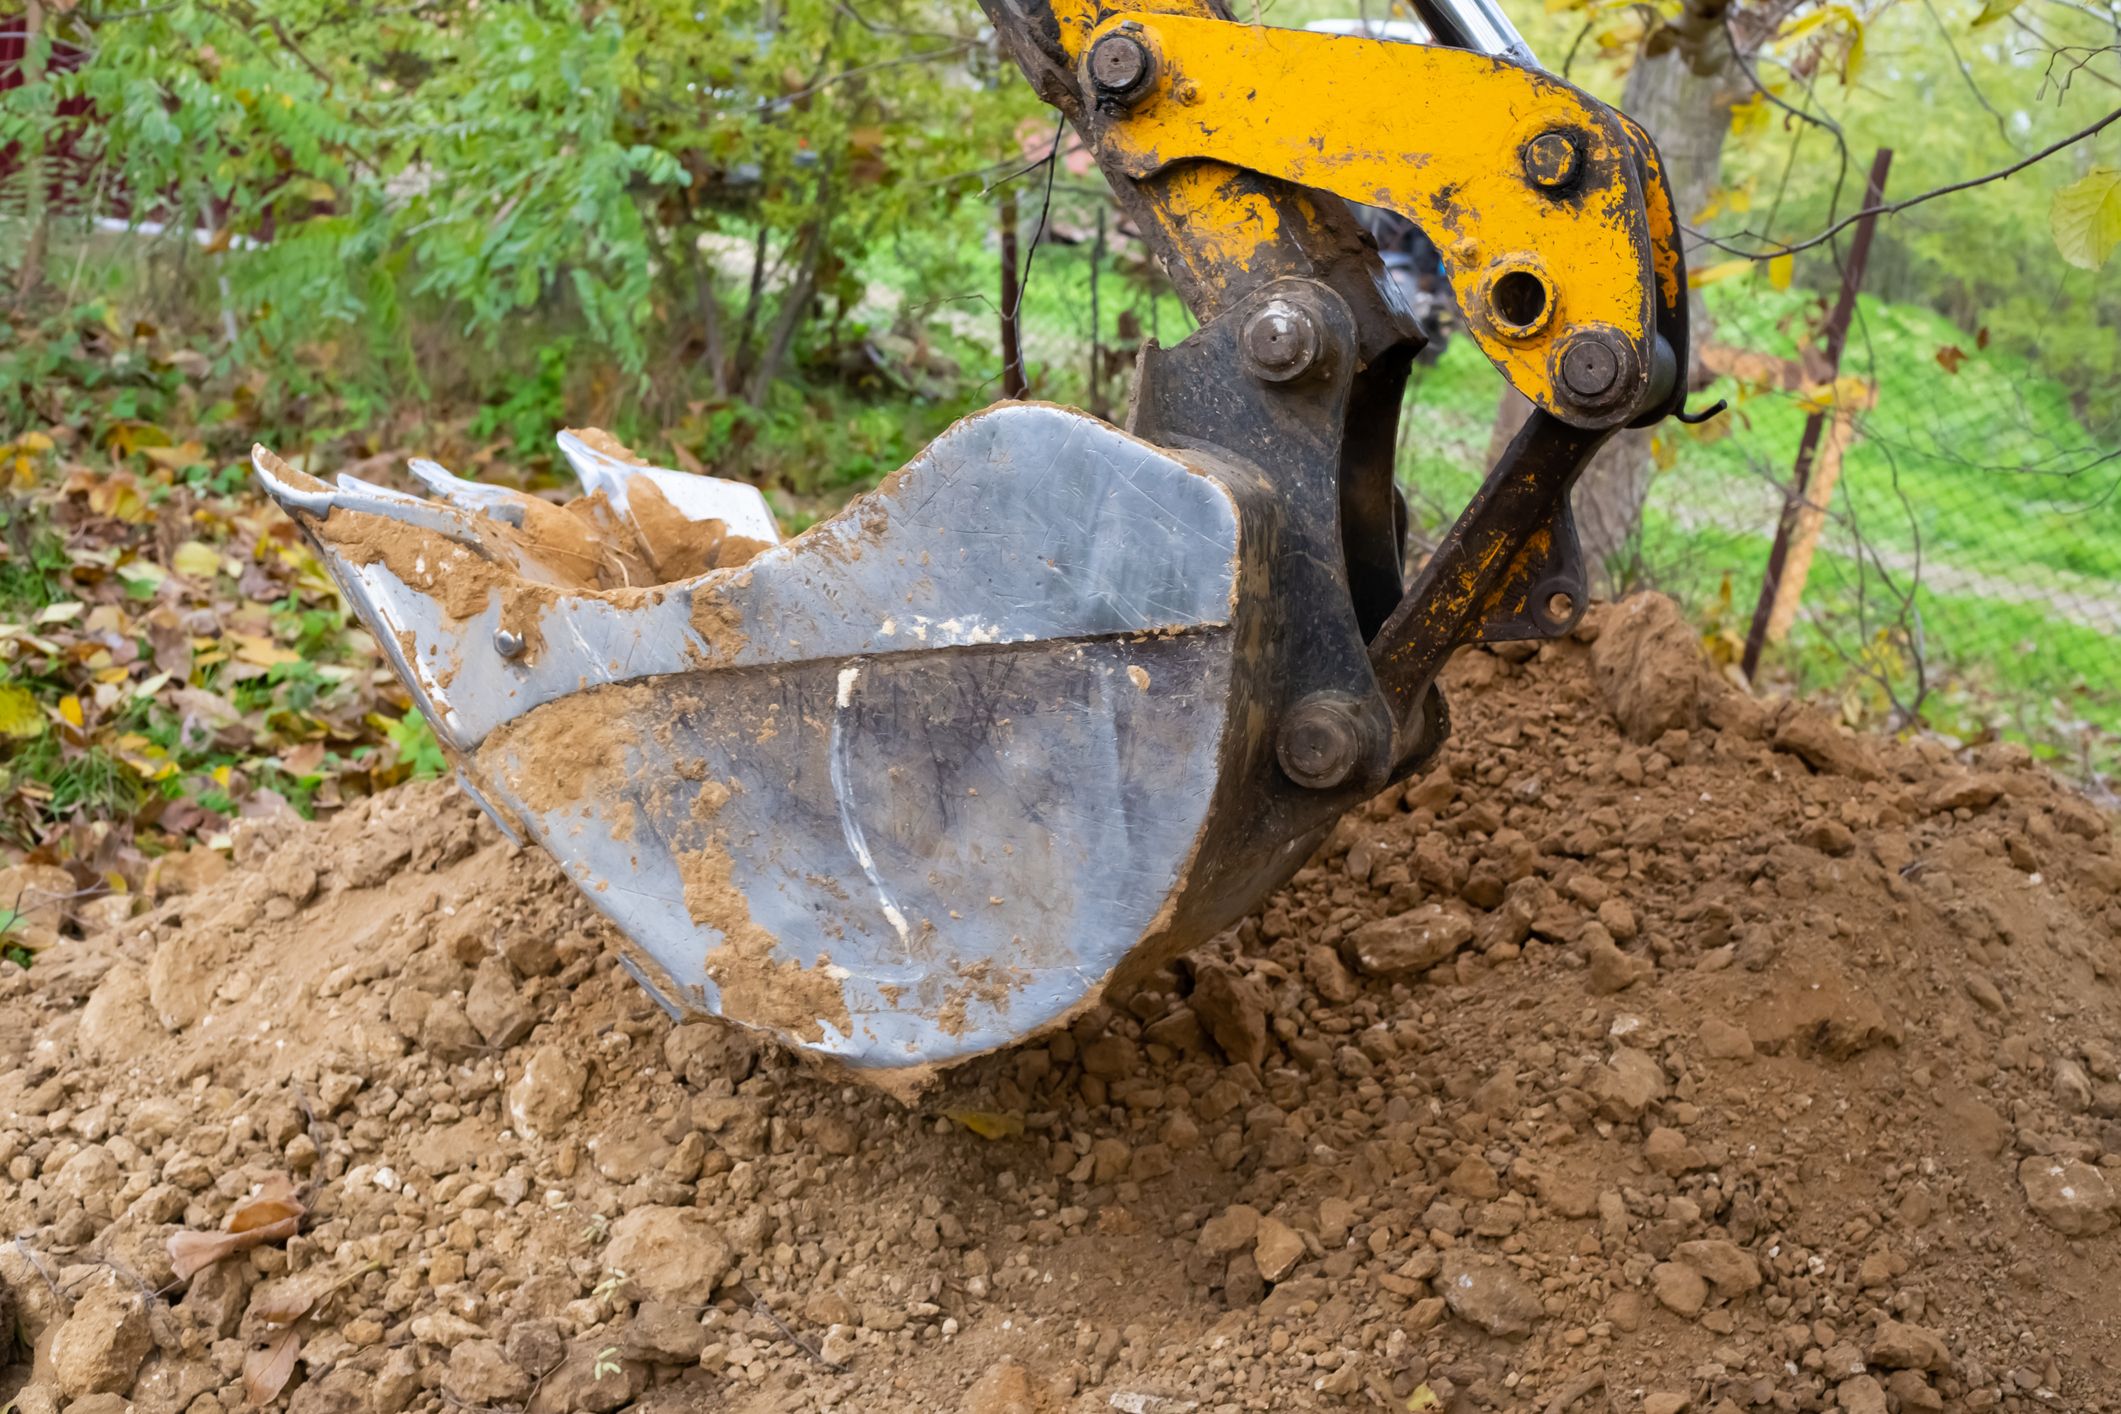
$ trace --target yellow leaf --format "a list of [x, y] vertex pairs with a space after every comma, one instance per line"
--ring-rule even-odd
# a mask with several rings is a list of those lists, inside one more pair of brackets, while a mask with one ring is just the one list
[[59, 713], [68, 724], [76, 728], [82, 727], [84, 723], [84, 715], [81, 703], [78, 697], [69, 694], [61, 699], [59, 705]]
[[2010, 15], [2023, 0], [1986, 0], [1983, 8], [1971, 23], [1971, 28], [1978, 28]]
[[98, 683], [107, 684], [125, 681], [130, 675], [130, 669], [122, 666], [114, 666], [95, 673], [94, 678]]
[[1793, 273], [1794, 256], [1788, 254], [1771, 258], [1768, 262], [1768, 275], [1771, 286], [1778, 290], [1787, 290], [1790, 286]]
[[64, 623], [79, 617], [85, 607], [83, 603], [76, 601], [67, 601], [49, 605], [38, 613], [34, 622], [42, 624]]
[[51, 451], [54, 446], [52, 439], [43, 432], [26, 432], [16, 440], [15, 446], [18, 451], [34, 454]]
[[1019, 1136], [1025, 1131], [1022, 1117], [1004, 1113], [964, 1109], [951, 1109], [944, 1112], [947, 1118], [962, 1125], [982, 1137], [993, 1140]]
[[301, 653], [275, 645], [268, 637], [231, 634], [237, 645], [235, 656], [239, 661], [263, 667], [268, 667], [301, 661]]
[[1716, 283], [1748, 272], [1755, 262], [1747, 258], [1738, 258], [1710, 266], [1691, 270], [1688, 274], [1689, 287], [1697, 288]]
[[2051, 203], [2049, 215], [2051, 232], [2059, 252], [2069, 264], [2088, 271], [2100, 268], [2121, 239], [2121, 170], [2095, 165], [2083, 179], [2057, 191]]
[[17, 738], [33, 738], [42, 734], [45, 729], [45, 719], [32, 694], [25, 688], [12, 684], [0, 685], [0, 735]]
[[1404, 1407], [1411, 1414], [1419, 1414], [1420, 1411], [1441, 1408], [1441, 1401], [1430, 1386], [1426, 1383], [1422, 1383], [1409, 1395]]
[[177, 572], [193, 578], [210, 578], [219, 570], [221, 557], [218, 551], [201, 541], [191, 540], [180, 545], [172, 557], [172, 568]]
[[179, 446], [142, 448], [142, 453], [148, 460], [169, 471], [180, 471], [205, 459], [206, 448], [197, 440], [188, 440]]

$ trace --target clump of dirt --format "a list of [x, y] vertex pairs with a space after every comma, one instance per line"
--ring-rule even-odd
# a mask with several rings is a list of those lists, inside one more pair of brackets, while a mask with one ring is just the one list
[[[2121, 868], [2111, 822], [2008, 746], [1967, 753], [1851, 736], [1814, 708], [1746, 700], [1673, 648], [1656, 605], [1601, 610], [1573, 640], [1460, 654], [1447, 678], [1459, 734], [1433, 773], [1358, 810], [1262, 913], [1051, 1034], [951, 1071], [917, 1109], [805, 1066], [726, 1023], [673, 1023], [627, 977], [618, 941], [542, 854], [516, 850], [452, 786], [411, 785], [321, 823], [246, 822], [228, 877], [0, 976], [0, 1215], [21, 1238], [0, 1255], [23, 1346], [9, 1389], [21, 1414], [227, 1414], [243, 1403], [245, 1360], [297, 1349], [279, 1402], [300, 1414], [662, 1410], [1234, 1411], [1349, 1408], [1740, 1413], [1838, 1408], [1857, 1414], [2115, 1407], [2115, 1246], [2121, 1206]], [[302, 1229], [174, 1281], [169, 1237], [221, 1226], [283, 1173], [294, 1179]]]

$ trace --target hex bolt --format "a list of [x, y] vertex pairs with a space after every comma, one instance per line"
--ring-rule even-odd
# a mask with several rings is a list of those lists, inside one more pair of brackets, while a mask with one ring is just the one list
[[1284, 772], [1298, 785], [1311, 789], [1328, 789], [1344, 782], [1360, 763], [1364, 750], [1364, 733], [1349, 704], [1337, 697], [1318, 695], [1301, 702], [1284, 721], [1277, 745], [1277, 755]]
[[514, 659], [522, 654], [526, 646], [524, 637], [515, 631], [505, 628], [499, 628], [494, 633], [492, 642], [496, 652], [505, 659]]
[[1604, 338], [1592, 333], [1575, 336], [1564, 350], [1559, 361], [1563, 381], [1571, 392], [1584, 399], [1599, 399], [1611, 391], [1619, 376], [1620, 360]]
[[1112, 98], [1128, 96], [1145, 87], [1153, 68], [1151, 54], [1141, 42], [1124, 34], [1110, 34], [1101, 39], [1092, 50], [1089, 63], [1091, 78], [1102, 96]]
[[1265, 382], [1285, 382], [1299, 377], [1314, 365], [1321, 351], [1321, 335], [1315, 318], [1294, 302], [1279, 298], [1270, 300], [1247, 319], [1240, 338], [1241, 357], [1248, 371]]
[[1538, 136], [1525, 146], [1523, 155], [1526, 175], [1535, 186], [1548, 191], [1558, 191], [1572, 184], [1580, 172], [1581, 154], [1576, 142], [1567, 134], [1560, 132], [1548, 132]]

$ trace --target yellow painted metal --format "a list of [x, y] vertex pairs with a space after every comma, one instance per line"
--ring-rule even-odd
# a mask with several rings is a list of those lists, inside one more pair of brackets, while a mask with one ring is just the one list
[[[1574, 329], [1604, 324], [1634, 345], [1637, 370], [1650, 368], [1648, 344], [1654, 332], [1653, 245], [1650, 220], [1629, 134], [1612, 111], [1556, 78], [1479, 54], [1144, 11], [1108, 16], [1083, 47], [1122, 25], [1158, 57], [1155, 86], [1126, 112], [1098, 115], [1095, 136], [1107, 160], [1136, 181], [1202, 158], [1397, 211], [1423, 228], [1439, 248], [1476, 340], [1514, 386], [1548, 411], [1568, 415], [1554, 396], [1554, 352]], [[1243, 268], [1242, 242], [1261, 229], [1257, 211], [1225, 205], [1209, 182], [1195, 184], [1183, 246], [1212, 230], [1215, 259]], [[1556, 129], [1572, 136], [1582, 156], [1583, 175], [1562, 195], [1541, 191], [1526, 174], [1523, 149], [1533, 138]], [[1535, 318], [1512, 320], [1493, 307], [1495, 286], [1513, 271], [1542, 281], [1548, 302]]]

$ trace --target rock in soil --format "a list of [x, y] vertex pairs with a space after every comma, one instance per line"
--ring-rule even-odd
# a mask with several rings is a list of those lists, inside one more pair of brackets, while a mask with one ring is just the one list
[[[712, 1019], [674, 1026], [619, 967], [618, 940], [544, 856], [509, 845], [451, 785], [413, 784], [281, 831], [272, 850], [167, 864], [156, 910], [0, 968], [0, 1215], [21, 1243], [0, 1245], [22, 1414], [235, 1414], [247, 1361], [291, 1331], [300, 1345], [278, 1404], [300, 1414], [739, 1410], [1269, 1411], [1438, 1405], [1446, 1410], [1848, 1411], [1889, 1414], [2121, 1408], [2109, 1349], [2121, 1207], [2121, 867], [2111, 819], [2017, 752], [1848, 735], [1829, 714], [1729, 693], [1653, 599], [1602, 609], [1573, 637], [1527, 651], [1460, 653], [1445, 676], [1458, 735], [1426, 777], [1363, 806], [1258, 914], [1038, 1037], [952, 1070], [912, 1109]], [[306, 1208], [297, 1232], [173, 1281], [169, 1236], [225, 1229], [239, 1205], [283, 1173]]]

